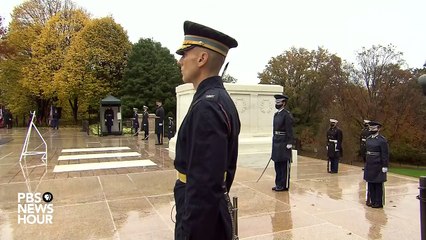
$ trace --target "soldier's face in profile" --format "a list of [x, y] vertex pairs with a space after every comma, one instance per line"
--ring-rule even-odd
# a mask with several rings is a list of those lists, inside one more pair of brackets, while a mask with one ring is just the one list
[[178, 63], [180, 65], [183, 82], [188, 83], [193, 83], [195, 80], [197, 76], [198, 72], [198, 64], [199, 56], [197, 47], [188, 50], [184, 52], [180, 59]]

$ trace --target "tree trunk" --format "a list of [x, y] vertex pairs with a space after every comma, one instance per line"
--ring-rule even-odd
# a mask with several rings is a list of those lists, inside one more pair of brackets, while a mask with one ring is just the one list
[[70, 99], [68, 100], [70, 105], [72, 109], [74, 122], [77, 124], [78, 120], [78, 98], [76, 97], [72, 98], [74, 99]]

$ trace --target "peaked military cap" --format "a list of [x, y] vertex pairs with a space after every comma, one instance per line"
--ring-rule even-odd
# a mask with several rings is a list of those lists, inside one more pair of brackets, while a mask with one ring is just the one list
[[364, 124], [367, 124], [371, 121], [369, 120], [365, 119], [363, 120]]
[[203, 47], [214, 51], [226, 57], [227, 54], [230, 48], [238, 47], [238, 42], [233, 38], [221, 32], [206, 26], [194, 22], [188, 21], [184, 21], [184, 40], [182, 46], [175, 52], [181, 56], [186, 51], [196, 46]]
[[280, 100], [288, 100], [288, 96], [283, 94], [275, 94], [274, 97], [275, 99]]
[[334, 119], [333, 119], [328, 120], [332, 123], [338, 123], [338, 120]]
[[286, 101], [290, 98], [286, 95], [282, 94], [277, 94], [273, 96], [275, 97], [274, 98], [278, 101], [284, 101], [282, 100]]
[[371, 121], [367, 124], [370, 126], [377, 126], [381, 127], [382, 125], [382, 124], [376, 121]]

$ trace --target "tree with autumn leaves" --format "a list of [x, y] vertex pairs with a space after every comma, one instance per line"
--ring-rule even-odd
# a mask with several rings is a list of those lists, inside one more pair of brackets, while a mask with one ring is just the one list
[[84, 114], [90, 106], [98, 106], [99, 100], [106, 95], [117, 91], [126, 63], [126, 59], [131, 46], [127, 34], [121, 26], [110, 17], [98, 19], [91, 19], [88, 13], [84, 10], [76, 7], [74, 3], [68, 0], [31, 0], [25, 2], [14, 9], [8, 33], [6, 35], [7, 41], [0, 41], [15, 51], [2, 59], [0, 65], [0, 84], [5, 87], [2, 91], [0, 97], [1, 104], [13, 110], [15, 116], [22, 115], [32, 110], [37, 110], [37, 114], [41, 123], [47, 122], [48, 117], [51, 106], [61, 106], [65, 111], [65, 115], [72, 116], [76, 123], [78, 119], [78, 114]]
[[426, 138], [426, 119], [425, 104], [420, 87], [415, 83], [422, 70], [416, 69], [403, 69], [402, 53], [397, 52], [394, 46], [379, 46], [364, 48], [357, 54], [357, 61], [356, 65], [346, 63], [336, 56], [321, 48], [316, 51], [309, 51], [305, 49], [292, 49], [270, 60], [264, 71], [259, 74], [260, 83], [267, 84], [278, 84], [284, 87], [284, 92], [290, 96], [289, 107], [295, 118], [296, 133], [302, 144], [302, 148], [315, 150], [322, 156], [324, 149], [325, 133], [328, 127], [328, 119], [335, 118], [339, 120], [339, 126], [343, 131], [345, 136], [344, 143], [345, 154], [343, 159], [350, 163], [357, 158], [359, 147], [359, 137], [363, 119], [376, 120], [382, 122], [384, 126], [383, 133], [388, 139], [393, 160], [399, 162], [409, 162], [415, 164], [426, 164], [425, 154]]

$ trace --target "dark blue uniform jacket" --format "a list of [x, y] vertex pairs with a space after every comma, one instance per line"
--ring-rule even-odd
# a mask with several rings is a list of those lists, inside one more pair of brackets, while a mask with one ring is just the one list
[[387, 181], [387, 174], [382, 172], [382, 167], [388, 167], [389, 161], [389, 156], [388, 141], [380, 134], [375, 137], [369, 136], [366, 141], [366, 161], [364, 169], [364, 180], [368, 182], [375, 183], [381, 183]]
[[[215, 230], [223, 217], [224, 187], [229, 191], [233, 182], [237, 165], [238, 145], [238, 136], [240, 132], [240, 122], [238, 113], [232, 100], [224, 87], [220, 76], [208, 78], [200, 83], [195, 94], [189, 110], [179, 129], [176, 147], [176, 157], [174, 163], [176, 170], [186, 175], [184, 213], [182, 223], [184, 231], [188, 234], [190, 239], [211, 239], [215, 234]], [[226, 171], [226, 181], [223, 180]]]
[[293, 124], [293, 118], [291, 114], [288, 110], [284, 109], [280, 111], [278, 111], [274, 114], [273, 125], [273, 131], [272, 150], [271, 159], [276, 162], [291, 161], [291, 149], [287, 149], [286, 146], [288, 144], [293, 144], [293, 132], [292, 128]]

